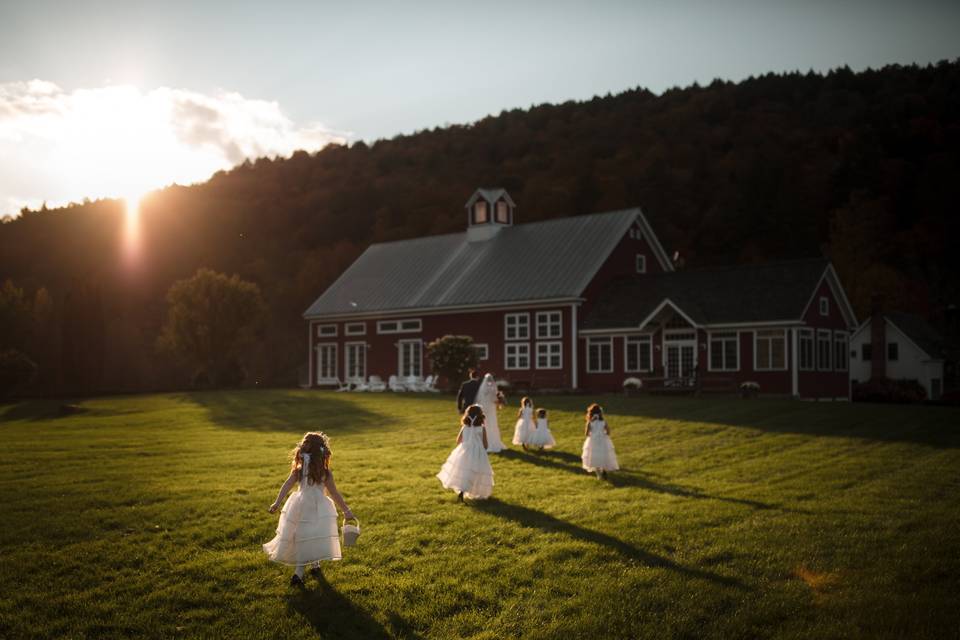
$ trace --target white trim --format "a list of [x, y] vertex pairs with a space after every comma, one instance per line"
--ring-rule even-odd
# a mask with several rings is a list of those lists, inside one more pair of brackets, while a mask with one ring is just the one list
[[635, 263], [636, 273], [641, 274], [646, 274], [646, 258], [645, 254], [637, 253], [635, 256]]
[[777, 320], [775, 321], [760, 321], [727, 323], [716, 323], [704, 324], [702, 328], [711, 329], [726, 329], [741, 328], [745, 329], [758, 328], [776, 328], [781, 327], [788, 328], [802, 325], [802, 320]]
[[[623, 369], [625, 373], [647, 373], [652, 372], [654, 368], [653, 363], [654, 359], [653, 334], [649, 333], [623, 335]], [[639, 367], [640, 363], [639, 353], [638, 356], [638, 368], [634, 369], [629, 367], [628, 348], [632, 339], [635, 345], [645, 341], [649, 346], [649, 364], [648, 368]]]
[[577, 305], [571, 304], [571, 329], [570, 333], [571, 339], [571, 352], [572, 374], [572, 385], [573, 389], [577, 389], [578, 385], [578, 353], [579, 345], [578, 338], [577, 315]]
[[[422, 319], [418, 318], [401, 318], [397, 319], [377, 320], [376, 330], [378, 335], [384, 335], [410, 333], [421, 333], [423, 330], [423, 326]], [[415, 329], [406, 329], [402, 327], [402, 323], [413, 322], [418, 322], [418, 327]], [[394, 323], [398, 326], [397, 328], [392, 330], [387, 330], [383, 329], [383, 324]]]
[[[367, 343], [364, 341], [353, 341], [344, 343], [345, 348], [344, 353], [344, 380], [350, 382], [359, 382], [365, 380], [367, 377]], [[363, 346], [363, 375], [359, 377], [349, 375], [350, 371], [350, 346]]]
[[[588, 338], [587, 343], [587, 350], [586, 354], [587, 360], [587, 366], [586, 371], [589, 373], [612, 373], [614, 370], [614, 363], [613, 340], [612, 336], [607, 338]], [[610, 356], [610, 369], [591, 369], [590, 356], [590, 347], [594, 344], [599, 345], [605, 343], [609, 346]]]
[[[317, 343], [314, 347], [315, 355], [314, 360], [315, 384], [328, 384], [338, 382], [338, 376], [339, 366], [338, 359], [339, 355], [337, 342], [325, 342]], [[320, 368], [319, 353], [322, 348], [332, 348], [333, 350], [332, 364], [333, 362], [333, 377], [329, 376], [322, 378], [320, 376]]]
[[[740, 331], [707, 331], [707, 372], [735, 372], [740, 370]], [[736, 359], [736, 364], [734, 368], [725, 367], [721, 368], [713, 368], [712, 363], [712, 349], [713, 335], [721, 333], [727, 334], [731, 333], [735, 335], [731, 337], [729, 336], [717, 339], [724, 341], [734, 340], [736, 347], [735, 351]], [[725, 362], [725, 352], [720, 354]]]
[[[555, 340], [553, 341], [539, 341], [535, 343], [536, 345], [533, 356], [533, 368], [540, 370], [554, 370], [563, 369], [563, 340]], [[548, 347], [556, 346], [559, 347], [559, 364], [556, 366], [540, 366], [539, 361], [541, 346]], [[549, 364], [550, 358], [555, 354], [548, 353], [546, 355], [548, 363]]]
[[[832, 371], [833, 349], [832, 330], [818, 328], [816, 331], [816, 370], [819, 372], [827, 372]], [[821, 338], [825, 335], [828, 348], [827, 351], [830, 361], [825, 367], [821, 357]]]
[[798, 328], [789, 329], [790, 333], [790, 340], [792, 347], [791, 351], [792, 355], [790, 364], [792, 396], [795, 398], [799, 397], [799, 347]]
[[[344, 328], [344, 336], [359, 336], [366, 335], [366, 322], [364, 321], [362, 322], [351, 322], [345, 323]], [[361, 331], [352, 331], [350, 327], [356, 328], [359, 324]]]
[[[322, 324], [316, 323], [317, 330], [316, 336], [319, 338], [336, 337], [338, 336], [338, 325], [334, 323], [332, 324]], [[324, 333], [324, 330], [333, 328], [331, 333]]]
[[[477, 353], [478, 361], [485, 360], [489, 359], [489, 343], [474, 343], [473, 346]], [[482, 347], [483, 353], [483, 358], [480, 353]]]
[[313, 370], [316, 364], [313, 359], [314, 322], [308, 322], [308, 387], [312, 387], [316, 385], [315, 381], [316, 377], [316, 372]]
[[[527, 370], [531, 369], [531, 355], [530, 342], [510, 342], [504, 344], [504, 370]], [[525, 355], [527, 360], [527, 366], [517, 366], [511, 367], [508, 365], [510, 354], [509, 356], [510, 347], [525, 347], [526, 351]], [[516, 350], [512, 357], [516, 358], [519, 365], [521, 354]]]
[[[504, 340], [516, 340], [520, 341], [525, 340], [529, 341], [531, 339], [530, 320], [530, 312], [521, 312], [519, 313], [508, 313], [504, 315]], [[509, 337], [509, 318], [520, 318], [525, 318], [526, 336], [519, 336], [519, 329], [522, 324], [518, 321], [515, 325], [517, 335], [513, 337]]]
[[[816, 331], [812, 328], [808, 327], [804, 327], [797, 330], [798, 336], [798, 350], [796, 353], [796, 358], [798, 362], [798, 370], [805, 372], [816, 371], [817, 355]], [[800, 342], [804, 336], [809, 336], [811, 348], [811, 361], [807, 367], [804, 367], [801, 355], [802, 348]]]
[[[539, 311], [535, 312], [535, 332], [537, 340], [555, 340], [563, 338], [562, 319], [562, 310], [548, 310], [546, 311]], [[555, 323], [559, 331], [558, 335], [540, 335], [540, 320], [541, 316], [548, 316], [547, 325], [550, 329]], [[557, 322], [554, 323], [549, 320], [549, 317], [555, 314], [558, 316]]]
[[[757, 346], [760, 330], [753, 331], [753, 371], [787, 371], [788, 367], [789, 353], [787, 349], [787, 342], [786, 329], [780, 329], [783, 340], [784, 356], [784, 365], [781, 367], [764, 367], [762, 368], [758, 366], [758, 350]], [[768, 331], [777, 331], [777, 329], [772, 329]], [[772, 349], [770, 361], [772, 362]]]
[[[834, 361], [833, 363], [835, 371], [844, 372], [849, 372], [850, 356], [850, 345], [848, 332], [840, 330], [834, 330], [833, 335], [833, 348], [834, 352], [833, 357]], [[842, 338], [844, 343], [844, 347], [843, 351], [844, 355], [843, 361], [844, 365], [843, 369], [838, 368], [839, 364], [837, 361], [838, 343], [839, 342], [838, 338]]]
[[438, 307], [399, 308], [366, 311], [362, 312], [342, 312], [326, 314], [303, 314], [303, 319], [318, 321], [327, 320], [358, 319], [375, 319], [387, 317], [395, 317], [400, 318], [413, 316], [434, 315], [444, 315], [461, 311], [500, 311], [518, 309], [539, 309], [572, 303], [582, 302], [586, 299], [580, 297], [564, 297], [555, 299], [539, 300], [529, 300], [507, 301]]
[[638, 324], [638, 328], [642, 329], [668, 304], [672, 307], [674, 311], [683, 317], [693, 329], [700, 328], [700, 325], [695, 322], [674, 303], [669, 298], [665, 298], [646, 318]]
[[[422, 377], [424, 368], [423, 363], [424, 355], [423, 340], [418, 338], [411, 339], [401, 339], [396, 343], [397, 347], [397, 375], [402, 378], [413, 376], [417, 376]], [[403, 349], [405, 344], [419, 344], [419, 374], [403, 373]]]

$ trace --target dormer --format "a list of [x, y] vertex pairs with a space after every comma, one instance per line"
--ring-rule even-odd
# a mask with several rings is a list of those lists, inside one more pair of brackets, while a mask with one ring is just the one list
[[502, 228], [512, 226], [514, 218], [515, 204], [506, 191], [501, 188], [481, 188], [476, 190], [467, 202], [465, 206], [468, 218], [468, 242], [488, 240], [498, 233]]

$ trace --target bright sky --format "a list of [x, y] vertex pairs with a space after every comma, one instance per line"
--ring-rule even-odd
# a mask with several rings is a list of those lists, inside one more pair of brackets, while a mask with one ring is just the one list
[[770, 71], [825, 70], [846, 64], [856, 70], [893, 63], [926, 63], [960, 56], [960, 2], [924, 0], [745, 0], [741, 2], [678, 0], [483, 2], [457, 0], [253, 2], [214, 0], [185, 2], [0, 0], [0, 215], [47, 201], [53, 205], [89, 197], [134, 195], [166, 184], [202, 181], [217, 170], [260, 155], [288, 155], [298, 147], [314, 151], [330, 140], [372, 140], [451, 123], [466, 123], [511, 108], [590, 97], [640, 86], [656, 91], [719, 78], [735, 80]]

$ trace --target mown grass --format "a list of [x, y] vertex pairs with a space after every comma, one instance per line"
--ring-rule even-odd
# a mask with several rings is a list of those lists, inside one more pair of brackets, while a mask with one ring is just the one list
[[[896, 407], [727, 398], [603, 398], [623, 471], [600, 482], [578, 468], [586, 397], [543, 397], [560, 448], [542, 455], [513, 450], [493, 459], [496, 485], [492, 501], [463, 505], [434, 478], [457, 434], [452, 398], [442, 396], [357, 395], [279, 390], [100, 398], [81, 402], [79, 412], [61, 417], [57, 400], [0, 406], [0, 637], [448, 638], [955, 637], [960, 633], [960, 411], [935, 407]], [[272, 537], [277, 517], [265, 513], [286, 473], [286, 454], [305, 430], [318, 428], [331, 435], [338, 485], [362, 522], [363, 536], [342, 562], [325, 564], [326, 582], [309, 581], [304, 593], [288, 588], [289, 569], [267, 562], [259, 545]], [[506, 441], [512, 431], [513, 408], [500, 413]]]

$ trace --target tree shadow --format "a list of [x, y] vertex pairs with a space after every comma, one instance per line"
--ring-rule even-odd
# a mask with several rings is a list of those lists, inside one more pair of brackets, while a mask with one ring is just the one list
[[83, 405], [81, 401], [75, 402], [68, 399], [36, 399], [21, 401], [4, 407], [0, 404], [0, 421], [29, 421], [34, 422], [55, 420], [75, 416], [98, 416], [105, 417], [141, 413], [140, 409], [117, 410], [100, 407], [88, 407]]
[[319, 636], [333, 638], [350, 638], [378, 640], [384, 639], [403, 638], [417, 640], [422, 638], [413, 627], [396, 612], [389, 612], [388, 617], [388, 626], [384, 626], [338, 591], [327, 580], [321, 573], [318, 584], [311, 575], [306, 578], [307, 588], [297, 590], [286, 596], [288, 609], [296, 612], [307, 620]]
[[219, 426], [234, 429], [248, 429], [260, 431], [279, 431], [295, 433], [328, 428], [332, 420], [336, 422], [338, 432], [348, 432], [383, 426], [389, 416], [371, 410], [330, 393], [278, 390], [217, 391], [183, 394], [180, 399], [200, 406], [206, 409], [210, 421]]
[[519, 505], [506, 503], [495, 498], [471, 503], [479, 510], [506, 519], [528, 528], [535, 528], [548, 533], [559, 532], [579, 540], [605, 547], [617, 553], [626, 559], [651, 567], [668, 569], [690, 578], [695, 578], [740, 589], [750, 589], [739, 580], [700, 569], [683, 566], [665, 557], [640, 549], [609, 535], [582, 527], [557, 518], [544, 512]]

